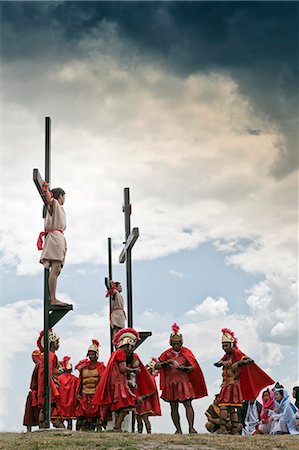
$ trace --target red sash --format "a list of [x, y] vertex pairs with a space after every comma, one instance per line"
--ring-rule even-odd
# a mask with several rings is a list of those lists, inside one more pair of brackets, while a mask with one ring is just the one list
[[37, 243], [37, 247], [40, 252], [43, 248], [43, 239], [44, 235], [45, 235], [50, 232], [58, 231], [62, 233], [63, 235], [63, 230], [59, 229], [51, 229], [53, 230], [48, 229], [47, 230], [40, 232], [38, 238]]

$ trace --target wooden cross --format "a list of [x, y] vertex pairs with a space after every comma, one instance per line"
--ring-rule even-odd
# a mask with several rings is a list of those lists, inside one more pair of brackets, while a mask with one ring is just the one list
[[125, 217], [125, 245], [119, 257], [119, 263], [126, 263], [126, 270], [127, 292], [127, 306], [128, 326], [133, 328], [133, 316], [132, 293], [132, 260], [131, 255], [132, 249], [135, 243], [139, 236], [139, 229], [134, 227], [131, 233], [131, 227], [130, 218], [132, 207], [131, 209], [129, 188], [124, 188], [124, 201], [123, 210]]
[[[48, 287], [49, 269], [44, 268], [44, 273], [44, 418], [45, 428], [50, 428], [51, 412], [51, 404], [50, 397], [51, 399], [50, 378], [49, 355], [49, 329], [53, 327], [66, 313], [73, 309], [72, 305], [67, 305], [66, 307], [50, 306], [49, 291]], [[45, 181], [50, 185], [51, 153], [51, 121], [50, 117], [45, 117]], [[44, 203], [43, 212], [44, 219], [46, 215], [47, 205], [44, 195], [44, 181], [36, 167], [33, 171], [33, 181]]]
[[[129, 188], [124, 188], [124, 200], [123, 211], [125, 215], [125, 234], [126, 240], [124, 243], [124, 247], [121, 252], [119, 258], [119, 263], [126, 263], [127, 294], [127, 304], [128, 326], [133, 328], [133, 313], [132, 290], [132, 263], [131, 252], [134, 245], [139, 236], [139, 229], [135, 227], [131, 230], [130, 217], [132, 210], [130, 202], [130, 197]], [[148, 337], [152, 335], [152, 333], [148, 331], [139, 331], [140, 339], [137, 343], [135, 348], [142, 344], [143, 341]]]

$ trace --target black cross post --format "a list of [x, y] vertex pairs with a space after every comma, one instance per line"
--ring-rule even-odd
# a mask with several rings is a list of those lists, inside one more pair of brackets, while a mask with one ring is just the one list
[[[50, 300], [48, 284], [49, 270], [45, 268], [44, 271], [44, 418], [45, 428], [50, 428], [51, 412], [51, 404], [50, 397], [51, 399], [50, 378], [49, 355], [49, 329], [53, 327], [66, 313], [73, 309], [72, 305], [67, 305], [66, 307], [50, 306]], [[45, 180], [50, 186], [51, 170], [51, 121], [50, 117], [45, 117]], [[39, 193], [40, 194], [44, 194], [43, 186], [44, 182], [37, 168], [33, 169], [33, 180]], [[43, 211], [43, 218], [45, 218], [47, 209], [44, 196], [41, 196], [44, 202]]]
[[[134, 245], [139, 236], [139, 228], [133, 228], [131, 232], [130, 214], [131, 216], [132, 208], [130, 202], [130, 195], [129, 188], [124, 188], [124, 201], [123, 210], [125, 217], [125, 238], [124, 247], [120, 254], [119, 259], [119, 263], [126, 263], [126, 270], [127, 292], [127, 304], [128, 326], [133, 328], [133, 312], [132, 289], [132, 259], [131, 252]], [[152, 335], [152, 333], [148, 331], [141, 331], [139, 334], [140, 338], [135, 347], [136, 348], [148, 337]]]
[[[109, 278], [105, 277], [105, 284], [108, 291], [110, 290], [109, 280], [112, 280], [112, 242], [110, 236], [108, 239], [108, 277]], [[109, 317], [110, 337], [110, 351], [111, 355], [114, 350], [113, 343], [112, 344], [113, 336], [113, 330], [111, 326], [110, 320], [112, 307], [111, 305], [112, 299], [111, 300], [111, 295], [109, 295]]]
[[[123, 210], [125, 217], [125, 238], [124, 247], [120, 254], [119, 259], [119, 263], [126, 263], [126, 270], [127, 292], [127, 304], [128, 326], [133, 328], [133, 313], [132, 290], [132, 259], [131, 252], [134, 245], [139, 236], [139, 229], [134, 227], [131, 232], [130, 214], [131, 216], [132, 208], [130, 202], [130, 195], [129, 188], [124, 188], [124, 201]], [[148, 337], [153, 334], [150, 332], [142, 331], [139, 332], [140, 340], [136, 343], [135, 349]], [[132, 411], [132, 416], [131, 431], [134, 432], [135, 430], [135, 415]]]

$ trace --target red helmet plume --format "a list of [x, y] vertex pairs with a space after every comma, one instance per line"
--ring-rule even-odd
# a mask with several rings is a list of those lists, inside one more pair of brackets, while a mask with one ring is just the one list
[[180, 328], [177, 323], [174, 323], [172, 326], [172, 330], [175, 334], [179, 334], [178, 333], [180, 329]]

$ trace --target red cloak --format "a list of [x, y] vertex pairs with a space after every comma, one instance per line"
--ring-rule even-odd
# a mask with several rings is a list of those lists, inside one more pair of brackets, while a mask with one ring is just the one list
[[155, 385], [155, 390], [153, 394], [140, 403], [136, 403], [136, 414], [140, 415], [147, 414], [154, 416], [161, 416], [161, 412], [160, 403], [159, 397], [156, 384], [155, 377], [152, 375], [147, 371], [152, 379]]
[[[208, 395], [207, 389], [203, 373], [194, 355], [191, 350], [183, 346], [180, 349], [181, 354], [186, 358], [193, 368], [193, 372], [186, 373], [186, 378], [192, 385], [195, 394], [194, 398], [198, 399]], [[167, 369], [167, 366], [160, 369], [160, 388], [163, 392], [166, 386], [166, 373]], [[162, 353], [158, 359], [162, 362], [168, 359], [172, 359], [171, 353], [174, 351], [172, 347]]]
[[[127, 380], [126, 373], [121, 373], [118, 364], [126, 361], [127, 355], [123, 349], [118, 349], [112, 353], [109, 360], [106, 368], [102, 376], [93, 400], [94, 404], [102, 406], [110, 406], [111, 410], [118, 410], [124, 408], [130, 408], [134, 409], [135, 405], [136, 396], [132, 393], [127, 384]], [[138, 392], [140, 396], [152, 393], [155, 391], [156, 387], [148, 372], [140, 360], [140, 372], [137, 377]], [[139, 357], [135, 353], [135, 357]]]
[[[248, 365], [242, 366], [240, 369], [241, 376], [240, 377], [240, 384], [243, 400], [249, 400], [256, 399], [262, 389], [266, 387], [275, 383], [275, 381], [270, 377], [257, 365], [257, 364], [253, 363]], [[244, 357], [248, 357], [238, 348], [235, 348], [233, 354], [234, 352], [234, 361], [241, 361]], [[225, 354], [222, 360], [228, 359], [229, 355]]]
[[[59, 396], [59, 392], [57, 387], [52, 377], [53, 371], [58, 365], [58, 361], [57, 357], [54, 352], [50, 351], [49, 354], [49, 361], [50, 377], [51, 399], [51, 403], [55, 403]], [[37, 402], [39, 408], [43, 408], [44, 402], [44, 356], [41, 355], [39, 368], [38, 373], [38, 385]]]
[[69, 372], [67, 372], [60, 375], [58, 379], [60, 386], [59, 390], [60, 394], [60, 409], [61, 415], [63, 419], [71, 419], [75, 418], [76, 401], [76, 397], [78, 388], [80, 382], [79, 378]]
[[39, 411], [37, 405], [37, 399], [38, 379], [38, 375], [39, 363], [37, 363], [32, 373], [30, 385], [30, 390], [27, 397], [26, 402], [24, 416], [23, 421], [23, 425], [28, 426], [37, 426], [39, 423]]

